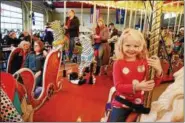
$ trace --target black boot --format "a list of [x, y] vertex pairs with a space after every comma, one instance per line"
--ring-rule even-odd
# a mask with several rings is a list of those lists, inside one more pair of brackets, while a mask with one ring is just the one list
[[70, 80], [74, 80], [78, 79], [78, 73], [76, 72], [72, 72], [71, 74], [70, 72], [69, 79]]
[[82, 77], [80, 77], [79, 80], [78, 85], [81, 85], [86, 83], [86, 79], [85, 79]]
[[89, 79], [89, 84], [94, 84], [93, 81], [93, 76], [90, 76]]
[[86, 67], [84, 72], [89, 73], [91, 71], [89, 69], [91, 68], [87, 67]]
[[96, 71], [94, 75], [97, 75], [95, 76], [99, 75], [100, 71], [100, 66], [97, 66], [96, 69]]

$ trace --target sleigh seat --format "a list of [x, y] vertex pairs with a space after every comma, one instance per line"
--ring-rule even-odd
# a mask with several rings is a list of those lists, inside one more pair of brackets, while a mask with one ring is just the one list
[[23, 81], [23, 85], [25, 86], [27, 92], [29, 103], [33, 106], [34, 110], [36, 110], [42, 106], [46, 100], [48, 100], [54, 93], [59, 91], [62, 87], [61, 79], [60, 79], [58, 74], [59, 72], [62, 55], [60, 51], [59, 52], [60, 47], [51, 51], [50, 51], [46, 58], [44, 65], [42, 79], [42, 87], [35, 87], [36, 81], [36, 77], [30, 69], [26, 68], [22, 68], [15, 73], [13, 77], [17, 78], [21, 77]]
[[13, 74], [22, 67], [22, 65], [24, 61], [23, 60], [23, 56], [20, 54], [23, 53], [23, 49], [21, 48], [16, 48], [12, 50], [9, 56], [7, 64], [7, 72]]

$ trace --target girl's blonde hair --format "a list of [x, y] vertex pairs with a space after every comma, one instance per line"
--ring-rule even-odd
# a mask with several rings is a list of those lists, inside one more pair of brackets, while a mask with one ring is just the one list
[[148, 55], [146, 42], [143, 35], [140, 31], [133, 29], [128, 28], [124, 30], [121, 35], [117, 43], [116, 44], [115, 50], [116, 58], [119, 59], [124, 59], [123, 46], [123, 45], [126, 40], [128, 36], [131, 36], [134, 40], [140, 44], [139, 48], [140, 52], [137, 57], [139, 59], [146, 59]]

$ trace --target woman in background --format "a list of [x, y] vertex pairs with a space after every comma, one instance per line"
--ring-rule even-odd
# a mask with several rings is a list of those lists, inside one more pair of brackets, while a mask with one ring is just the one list
[[[104, 20], [101, 18], [99, 18], [97, 22], [98, 22], [93, 38], [94, 38], [94, 43], [95, 55], [97, 63], [97, 67], [96, 70], [95, 75], [97, 75], [101, 72], [100, 71], [104, 70], [105, 72], [105, 70], [104, 66], [108, 64], [109, 62], [109, 60], [111, 49], [108, 43], [109, 34], [109, 30], [108, 29], [105, 25]], [[102, 70], [99, 69], [102, 67]]]

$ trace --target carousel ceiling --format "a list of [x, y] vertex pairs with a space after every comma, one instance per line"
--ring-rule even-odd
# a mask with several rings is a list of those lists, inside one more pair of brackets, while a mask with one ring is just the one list
[[[146, 2], [142, 1], [124, 1], [117, 0], [113, 1], [86, 1], [70, 2], [66, 2], [66, 7], [69, 8], [81, 8], [83, 2], [83, 8], [89, 8], [93, 7], [94, 4], [96, 4], [97, 8], [107, 8], [109, 6], [111, 8], [116, 8], [132, 10], [142, 11], [147, 10], [151, 10], [151, 5], [149, 1]], [[163, 12], [181, 12], [184, 8], [184, 1], [179, 1], [165, 0], [163, 6]], [[64, 2], [53, 2], [53, 5], [57, 8], [63, 8], [64, 6]]]

